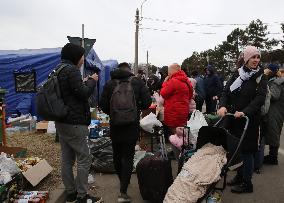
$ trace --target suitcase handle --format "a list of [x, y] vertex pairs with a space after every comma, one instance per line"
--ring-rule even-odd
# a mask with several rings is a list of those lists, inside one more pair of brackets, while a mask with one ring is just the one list
[[161, 153], [162, 158], [167, 160], [168, 159], [166, 147], [165, 141], [164, 132], [162, 128], [158, 126], [154, 126], [154, 130], [155, 134], [158, 134], [160, 143]]
[[186, 135], [185, 134], [185, 129], [188, 129], [187, 138], [187, 146], [189, 146], [189, 140], [190, 142], [189, 137], [190, 131], [190, 127], [189, 127], [185, 125], [183, 129], [183, 143], [181, 151], [183, 153], [185, 150], [186, 149], [185, 140]]
[[168, 158], [166, 148], [164, 135], [163, 133], [160, 137], [161, 152], [162, 158], [167, 160]]

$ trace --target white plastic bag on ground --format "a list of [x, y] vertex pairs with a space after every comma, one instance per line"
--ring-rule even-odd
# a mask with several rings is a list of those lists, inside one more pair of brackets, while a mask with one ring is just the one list
[[134, 156], [134, 160], [133, 165], [134, 170], [136, 170], [136, 167], [139, 161], [145, 157], [146, 151], [136, 151]]
[[150, 114], [146, 116], [142, 119], [140, 121], [140, 127], [144, 130], [148, 132], [153, 133], [154, 131], [153, 127], [155, 126], [159, 126], [160, 128], [162, 125], [162, 124], [157, 118], [155, 114], [151, 113]]
[[6, 184], [7, 183], [11, 181], [12, 179], [12, 177], [10, 173], [8, 172], [3, 171], [2, 173], [0, 170], [0, 185]]
[[95, 183], [95, 179], [94, 175], [90, 174], [88, 176], [88, 184], [92, 184]]
[[52, 134], [56, 134], [55, 122], [53, 121], [49, 121], [48, 124], [47, 133]]
[[203, 126], [208, 126], [208, 125], [203, 115], [199, 110], [194, 110], [196, 111], [193, 111], [189, 120], [187, 123], [187, 126], [190, 127], [190, 131], [193, 136], [197, 138], [198, 136], [199, 129]]
[[20, 172], [20, 171], [19, 167], [18, 167], [13, 159], [9, 158], [7, 158], [6, 154], [2, 152], [0, 156], [0, 171], [3, 172], [7, 172], [12, 176]]

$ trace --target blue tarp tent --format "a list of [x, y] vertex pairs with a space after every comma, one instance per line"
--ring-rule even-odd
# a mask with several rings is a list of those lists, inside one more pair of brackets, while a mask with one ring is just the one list
[[35, 111], [34, 98], [34, 93], [16, 93], [15, 86], [14, 71], [18, 71], [23, 72], [32, 70], [36, 70], [36, 86], [42, 82], [47, 78], [49, 73], [56, 67], [60, 60], [60, 54], [61, 48], [57, 48], [53, 49], [24, 50], [10, 51], [0, 51], [0, 87], [9, 91], [5, 96], [6, 112], [8, 116], [14, 113], [17, 113], [17, 109], [23, 112], [29, 111], [34, 115], [36, 115]]
[[105, 82], [106, 82], [111, 79], [110, 76], [111, 71], [112, 71], [117, 68], [118, 64], [117, 60], [104, 60], [103, 62], [102, 60], [103, 67], [104, 65], [105, 78]]
[[101, 95], [103, 88], [103, 87], [105, 83], [105, 74], [104, 67], [100, 59], [96, 53], [94, 49], [91, 49], [86, 58], [86, 62], [85, 75], [89, 75], [93, 74], [94, 71], [97, 70], [99, 71], [99, 86], [98, 91], [99, 89], [99, 94]]
[[[25, 71], [36, 70], [36, 85], [38, 85], [48, 78], [49, 74], [56, 66], [60, 61], [60, 54], [61, 48], [51, 48], [53, 49], [22, 50], [10, 51], [0, 50], [0, 88], [8, 89], [8, 93], [5, 96], [6, 111], [8, 116], [15, 113], [18, 113], [17, 110], [24, 113], [29, 112], [33, 114], [31, 115], [36, 115], [35, 109], [34, 98], [34, 93], [16, 93], [15, 86], [14, 71], [25, 72]], [[92, 67], [96, 67], [100, 70], [99, 75], [100, 77], [99, 92], [102, 92], [104, 84], [108, 79], [105, 77], [109, 78], [109, 73], [105, 74], [105, 70], [103, 64], [97, 55], [94, 49], [91, 50], [86, 58], [86, 66]], [[108, 66], [110, 70], [113, 66]]]

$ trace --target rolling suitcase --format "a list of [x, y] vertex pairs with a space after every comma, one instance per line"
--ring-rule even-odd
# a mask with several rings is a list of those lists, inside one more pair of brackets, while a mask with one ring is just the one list
[[[189, 140], [190, 128], [188, 126], [184, 126], [183, 135], [183, 143], [180, 155], [178, 161], [178, 173], [180, 172], [185, 162], [187, 162], [189, 158], [193, 155], [196, 150], [192, 148], [194, 147], [188, 143], [190, 143]], [[186, 135], [185, 134], [185, 129], [188, 129], [187, 140], [187, 144], [185, 144]]]
[[162, 130], [160, 130], [160, 138], [161, 152], [156, 152], [153, 156], [149, 156], [142, 159], [137, 165], [136, 169], [139, 187], [141, 195], [144, 200], [148, 200], [155, 203], [163, 202], [163, 200], [168, 189], [173, 182], [172, 170], [171, 165], [171, 161], [167, 158], [167, 154], [166, 152], [164, 135]]

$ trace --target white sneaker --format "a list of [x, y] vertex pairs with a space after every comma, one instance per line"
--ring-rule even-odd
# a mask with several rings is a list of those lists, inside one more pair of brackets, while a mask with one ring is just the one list
[[118, 196], [118, 203], [130, 203], [131, 201], [130, 197], [126, 194], [122, 193]]

